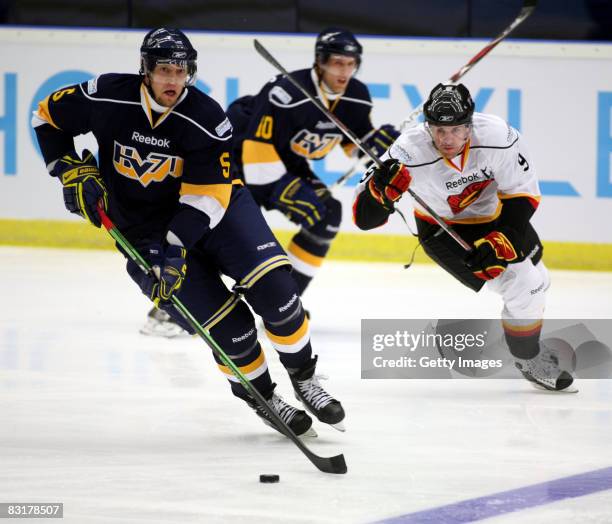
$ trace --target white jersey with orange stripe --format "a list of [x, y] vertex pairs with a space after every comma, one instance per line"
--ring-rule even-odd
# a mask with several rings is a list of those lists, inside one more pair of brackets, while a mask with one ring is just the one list
[[[470, 139], [463, 151], [451, 160], [444, 158], [436, 148], [425, 124], [421, 124], [406, 131], [399, 137], [382, 159], [393, 158], [403, 163], [408, 169], [412, 177], [410, 188], [448, 223], [484, 223], [494, 220], [501, 213], [501, 201], [508, 198], [527, 197], [536, 208], [541, 198], [533, 161], [519, 132], [497, 116], [475, 112]], [[415, 214], [420, 218], [431, 221], [429, 214], [414, 201]], [[368, 179], [363, 179], [357, 190], [362, 191]]]

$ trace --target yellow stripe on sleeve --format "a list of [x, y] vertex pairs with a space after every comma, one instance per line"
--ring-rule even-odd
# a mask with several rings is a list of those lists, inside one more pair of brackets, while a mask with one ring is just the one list
[[54, 122], [50, 114], [48, 106], [49, 100], [49, 96], [48, 96], [38, 104], [38, 109], [37, 113], [38, 117], [45, 121], [57, 129], [60, 129]]
[[190, 195], [203, 196], [208, 196], [213, 198], [219, 202], [223, 209], [227, 209], [230, 200], [232, 189], [232, 183], [218, 184], [208, 184], [202, 185], [182, 183], [180, 191], [180, 196]]
[[273, 144], [264, 143], [252, 140], [244, 140], [243, 145], [242, 158], [243, 164], [263, 163], [276, 162], [281, 160]]

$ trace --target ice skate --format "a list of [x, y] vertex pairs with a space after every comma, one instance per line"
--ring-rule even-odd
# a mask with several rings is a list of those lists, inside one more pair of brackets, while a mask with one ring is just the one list
[[574, 380], [572, 376], [568, 371], [562, 370], [559, 366], [559, 360], [555, 353], [544, 344], [540, 344], [540, 351], [538, 355], [531, 359], [518, 359], [515, 364], [526, 379], [532, 383], [535, 388], [568, 393], [576, 393], [578, 390], [572, 385]]
[[[298, 437], [316, 437], [317, 433], [312, 427], [312, 419], [307, 413], [292, 406], [284, 401], [280, 396], [273, 392], [270, 397], [266, 399], [268, 403], [276, 412], [279, 416]], [[267, 425], [273, 428], [283, 434], [276, 425], [258, 404], [251, 398], [246, 400], [247, 403], [263, 421]]]
[[308, 365], [308, 366], [289, 375], [295, 391], [296, 398], [302, 402], [308, 411], [315, 415], [318, 420], [331, 426], [340, 431], [345, 431], [345, 427], [343, 421], [345, 417], [345, 413], [340, 402], [327, 393], [320, 384], [318, 378], [314, 373], [318, 356], [315, 356]]
[[173, 338], [186, 337], [190, 336], [189, 333], [180, 326], [164, 311], [154, 307], [148, 313], [146, 322], [139, 331], [143, 335], [167, 338]]

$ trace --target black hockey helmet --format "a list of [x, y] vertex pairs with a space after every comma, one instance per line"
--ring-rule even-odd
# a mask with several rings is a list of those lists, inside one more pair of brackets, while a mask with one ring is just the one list
[[140, 75], [143, 75], [152, 72], [157, 64], [172, 64], [184, 67], [188, 74], [187, 85], [193, 85], [196, 76], [197, 66], [197, 52], [193, 47], [191, 43], [184, 33], [178, 29], [161, 27], [150, 31], [146, 34], [140, 49], [141, 59]]
[[464, 124], [471, 124], [475, 106], [470, 94], [467, 88], [463, 84], [451, 85], [438, 84], [431, 92], [427, 100], [424, 105], [423, 111], [426, 122], [439, 126], [452, 126]]
[[358, 68], [361, 62], [361, 56], [363, 49], [361, 45], [350, 31], [340, 28], [332, 28], [322, 30], [317, 37], [315, 45], [315, 62], [325, 63], [328, 60], [330, 55], [334, 54], [347, 56], [356, 58]]

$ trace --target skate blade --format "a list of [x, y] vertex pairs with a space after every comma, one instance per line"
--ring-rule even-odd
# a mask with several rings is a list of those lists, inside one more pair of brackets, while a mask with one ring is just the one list
[[530, 384], [536, 389], [540, 391], [544, 391], [552, 393], [571, 394], [579, 393], [579, 389], [572, 385], [566, 388], [561, 390], [557, 390], [549, 388], [543, 386], [538, 383], [532, 382], [530, 380]]
[[346, 430], [346, 428], [344, 424], [344, 421], [343, 420], [335, 424], [328, 424], [332, 427], [338, 431], [343, 432], [347, 431]]
[[[312, 425], [310, 428], [301, 434], [295, 436], [301, 439], [304, 438], [315, 438], [319, 436]], [[284, 436], [287, 436], [283, 432], [278, 429], [275, 425], [267, 420], [263, 419], [262, 420], [265, 424], [279, 433]]]
[[301, 439], [306, 438], [317, 438], [318, 434], [317, 433], [313, 427], [310, 427], [307, 431], [297, 436]]
[[139, 329], [139, 333], [143, 335], [152, 337], [172, 339], [173, 338], [185, 338], [190, 337], [189, 333], [178, 326], [175, 325], [167, 327], [156, 323], [156, 325], [146, 324]]

